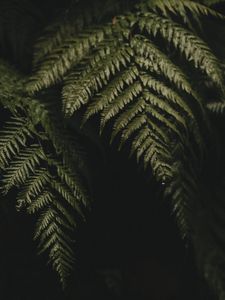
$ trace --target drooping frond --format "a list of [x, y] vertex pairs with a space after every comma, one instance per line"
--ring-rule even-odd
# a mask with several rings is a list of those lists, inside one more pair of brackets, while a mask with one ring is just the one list
[[[99, 60], [99, 63], [94, 65], [90, 70], [85, 70], [84, 73], [79, 74], [79, 78], [80, 79], [76, 80], [76, 73], [74, 78], [73, 72], [66, 80], [66, 85], [63, 91], [63, 97], [66, 101], [65, 106], [65, 114], [68, 110], [70, 116], [75, 111], [79, 109], [82, 105], [87, 103], [92, 94], [97, 92], [104, 85], [106, 85], [109, 80], [111, 75], [119, 71], [124, 67], [126, 67], [130, 60], [131, 49], [127, 47], [120, 47], [116, 50], [109, 51], [109, 54]], [[74, 91], [71, 93], [71, 89]], [[76, 85], [73, 83], [76, 82]]]
[[160, 34], [165, 40], [170, 42], [175, 48], [179, 50], [181, 54], [185, 56], [187, 61], [193, 61], [195, 67], [205, 72], [214, 83], [219, 86], [223, 86], [223, 77], [222, 73], [221, 68], [217, 59], [213, 54], [205, 42], [196, 35], [174, 22], [169, 19], [161, 17], [155, 14], [151, 13], [145, 13], [140, 15], [138, 22], [141, 31], [146, 30], [148, 34], [154, 37], [156, 34]]
[[44, 159], [44, 154], [41, 147], [38, 145], [31, 145], [29, 148], [22, 151], [15, 157], [9, 165], [4, 171], [3, 185], [3, 189], [4, 193], [6, 193], [14, 186], [19, 186], [23, 184], [29, 176], [35, 172], [35, 168], [41, 164], [41, 160]]
[[[5, 124], [0, 132], [0, 159], [2, 172], [1, 189], [4, 194], [8, 193], [12, 188], [18, 188], [17, 209], [26, 208], [29, 213], [41, 214], [36, 227], [36, 238], [40, 238], [40, 251], [48, 251], [50, 260], [54, 268], [58, 273], [64, 287], [68, 276], [72, 268], [74, 259], [71, 241], [75, 226], [79, 220], [78, 216], [84, 216], [85, 209], [89, 204], [89, 196], [88, 187], [85, 181], [86, 173], [82, 147], [79, 142], [79, 138], [74, 137], [63, 122], [59, 108], [49, 100], [49, 102], [42, 102], [42, 100], [29, 98], [22, 92], [24, 81], [19, 74], [15, 75], [10, 67], [4, 64], [4, 71], [5, 77], [0, 79], [0, 86], [8, 76], [7, 89], [1, 91], [5, 97], [6, 101], [5, 107], [8, 111], [10, 118]], [[17, 100], [11, 104], [11, 95]], [[19, 89], [15, 89], [14, 82], [14, 78], [16, 78], [16, 85]], [[9, 74], [13, 74], [11, 78]]]
[[29, 127], [32, 125], [24, 118], [14, 118], [9, 122], [7, 122], [5, 126], [0, 133], [5, 134], [0, 137], [0, 152], [1, 164], [0, 162], [1, 168], [3, 168], [11, 161], [12, 157], [19, 153], [20, 149], [21, 146], [25, 146], [27, 138], [32, 135], [31, 134]]
[[159, 75], [163, 75], [166, 79], [177, 86], [178, 88], [183, 90], [192, 96], [196, 97], [196, 93], [191, 86], [186, 74], [177, 66], [172, 62], [166, 54], [159, 50], [157, 46], [148, 39], [144, 38], [144, 36], [140, 35], [136, 35], [131, 41], [131, 47], [135, 50], [136, 54], [135, 61], [140, 67], [150, 71], [155, 72]]
[[87, 121], [92, 115], [96, 114], [104, 109], [108, 104], [113, 102], [114, 100], [124, 88], [127, 85], [131, 85], [137, 77], [138, 75], [138, 70], [136, 66], [132, 66], [126, 70], [121, 72], [119, 76], [118, 76], [110, 82], [109, 83], [106, 90], [102, 91], [98, 96], [96, 100], [89, 104], [89, 105], [86, 112], [84, 117], [84, 121]]
[[79, 37], [71, 38], [65, 41], [59, 48], [55, 48], [53, 52], [41, 62], [40, 67], [37, 71], [35, 75], [31, 78], [29, 84], [27, 88], [29, 93], [33, 93], [42, 89], [50, 86], [60, 80], [64, 74], [71, 68], [73, 64], [78, 63], [82, 60], [83, 57], [89, 53], [91, 48], [97, 44], [102, 42], [106, 33], [111, 29], [108, 25], [104, 28], [92, 28], [81, 33], [83, 34]]
[[[44, 191], [44, 195], [42, 195], [42, 193], [45, 189], [46, 187], [49, 183], [51, 178], [49, 173], [48, 172], [47, 173], [45, 168], [41, 168], [36, 170], [35, 174], [29, 177], [29, 178], [25, 183], [22, 190], [19, 193], [17, 199], [17, 206], [18, 210], [21, 206], [27, 205], [25, 204], [29, 203], [29, 211], [33, 211], [34, 212], [36, 207], [40, 208], [49, 201], [50, 197]], [[36, 196], [40, 196], [37, 198], [41, 200], [38, 200], [32, 201], [32, 199], [38, 197]]]
[[45, 209], [40, 216], [37, 222], [36, 230], [35, 235], [35, 239], [40, 240], [39, 245], [41, 252], [45, 251], [49, 251], [49, 258], [52, 263], [54, 270], [59, 274], [61, 282], [64, 288], [67, 279], [71, 272], [73, 268], [73, 261], [74, 263], [73, 252], [71, 246], [73, 240], [69, 238], [69, 235], [66, 235], [65, 232], [71, 231], [73, 228], [65, 217], [65, 214], [58, 209], [57, 204], [55, 207], [54, 203], [57, 203], [58, 199], [54, 199], [52, 194], [47, 195], [52, 201], [52, 203], [48, 204]]

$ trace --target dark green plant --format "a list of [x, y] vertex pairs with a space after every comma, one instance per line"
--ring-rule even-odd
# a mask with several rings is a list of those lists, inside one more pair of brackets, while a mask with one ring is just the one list
[[[4, 62], [1, 63], [0, 102], [11, 117], [1, 131], [0, 146], [0, 158], [3, 177], [2, 189], [5, 194], [13, 186], [19, 189], [17, 207], [26, 207], [29, 213], [40, 212], [35, 237], [39, 238], [41, 251], [48, 250], [51, 261], [64, 284], [73, 262], [70, 233], [84, 214], [83, 209], [90, 203], [87, 186], [89, 172], [85, 164], [79, 136], [75, 139], [66, 121], [80, 110], [83, 115], [81, 127], [94, 115], [99, 115], [101, 133], [107, 125], [111, 133], [111, 141], [116, 140], [121, 148], [127, 142], [130, 151], [145, 168], [150, 168], [171, 203], [182, 237], [189, 241], [195, 250], [197, 263], [201, 272], [216, 292], [220, 299], [225, 299], [224, 268], [225, 261], [223, 227], [224, 221], [224, 178], [223, 137], [215, 122], [219, 118], [218, 113], [224, 113], [225, 102], [224, 67], [223, 40], [214, 41], [206, 29], [215, 26], [222, 31], [225, 21], [222, 8], [217, 10], [205, 5], [220, 6], [223, 1], [157, 0], [129, 1], [98, 1], [92, 4], [79, 1], [74, 3], [42, 31], [42, 25], [34, 28], [30, 37], [23, 28], [18, 27], [26, 36], [22, 48], [26, 49], [27, 40], [32, 44], [38, 33], [42, 32], [30, 52], [33, 57], [33, 70], [28, 77], [19, 75]], [[17, 38], [14, 45], [14, 32], [8, 30], [13, 25], [4, 22], [1, 34], [3, 58], [17, 62], [19, 68], [26, 69], [17, 55]], [[10, 9], [22, 17], [24, 10], [17, 10], [22, 5], [13, 0]], [[12, 50], [9, 58], [6, 50], [7, 46]], [[62, 95], [62, 105], [58, 95], [58, 90]], [[213, 174], [208, 174], [209, 167], [213, 170]], [[27, 21], [21, 17], [22, 25]]]

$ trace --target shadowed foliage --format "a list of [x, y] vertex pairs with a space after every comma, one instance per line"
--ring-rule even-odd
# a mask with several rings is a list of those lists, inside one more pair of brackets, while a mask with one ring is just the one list
[[[82, 135], [92, 118], [100, 133], [110, 133], [110, 142], [114, 141], [119, 148], [126, 147], [144, 169], [150, 169], [163, 191], [165, 199], [169, 199], [182, 237], [194, 250], [199, 270], [220, 299], [225, 299], [224, 270], [225, 257], [224, 248], [225, 242], [223, 234], [225, 215], [224, 194], [224, 140], [223, 136], [224, 122], [222, 118], [225, 106], [224, 61], [224, 39], [218, 35], [213, 39], [212, 28], [223, 33], [225, 21], [223, 1], [160, 0], [126, 1], [72, 1], [65, 10], [56, 8], [49, 21], [35, 6], [35, 1], [30, 7], [26, 1], [20, 3], [15, 0], [8, 7], [6, 0], [2, 11], [12, 11], [18, 18], [4, 20], [2, 14], [0, 21], [3, 25], [0, 32], [2, 60], [0, 67], [0, 102], [8, 117], [1, 130], [0, 145], [0, 160], [2, 172], [2, 191], [4, 195], [12, 188], [18, 188], [17, 208], [27, 208], [28, 213], [38, 213], [38, 217], [35, 238], [39, 240], [40, 251], [48, 251], [53, 267], [58, 273], [64, 286], [73, 264], [72, 232], [84, 217], [86, 208], [90, 202], [90, 172], [86, 163], [87, 157]], [[69, 126], [75, 119], [79, 124], [79, 133]], [[34, 58], [24, 65], [21, 59], [27, 55]], [[25, 35], [23, 40], [15, 39], [20, 31]], [[5, 60], [13, 62], [19, 71], [14, 70]], [[19, 24], [15, 29], [14, 21]], [[41, 21], [36, 25], [37, 18]], [[27, 49], [26, 45], [33, 45]]]

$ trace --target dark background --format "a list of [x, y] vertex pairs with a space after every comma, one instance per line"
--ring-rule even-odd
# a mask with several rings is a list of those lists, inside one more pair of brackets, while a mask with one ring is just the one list
[[106, 146], [100, 151], [104, 151], [104, 161], [96, 150], [93, 168], [94, 172], [93, 190], [95, 201], [86, 223], [82, 224], [76, 235], [76, 243], [75, 247], [76, 255], [75, 271], [70, 280], [68, 288], [62, 292], [58, 279], [47, 263], [47, 255], [37, 256], [36, 243], [32, 241], [35, 219], [22, 213], [17, 213], [14, 208], [15, 202], [13, 194], [2, 202], [0, 225], [0, 289], [1, 299], [7, 300], [52, 299], [133, 299], [169, 300], [188, 299], [211, 299], [205, 285], [198, 276], [190, 246], [185, 246], [185, 242], [181, 240], [168, 201], [163, 199], [159, 188], [149, 173], [138, 170], [136, 163], [133, 159], [129, 159], [126, 149], [118, 153], [114, 146], [110, 147]]

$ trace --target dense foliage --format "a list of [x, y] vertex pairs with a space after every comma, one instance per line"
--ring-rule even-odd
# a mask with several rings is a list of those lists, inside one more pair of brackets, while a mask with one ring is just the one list
[[70, 120], [76, 118], [82, 128], [96, 114], [101, 134], [107, 126], [113, 140], [121, 147], [125, 144], [143, 167], [151, 169], [156, 179], [162, 186], [165, 196], [169, 199], [182, 236], [195, 250], [196, 259], [199, 269], [220, 299], [225, 299], [225, 240], [223, 231], [225, 222], [224, 159], [223, 119], [225, 86], [224, 81], [224, 30], [225, 16], [222, 1], [154, 0], [132, 1], [71, 1], [64, 10], [56, 6], [51, 18], [45, 15], [35, 2], [5, 0], [0, 3], [0, 49], [2, 59], [0, 63], [0, 101], [3, 118], [0, 140], [1, 187], [3, 195], [13, 188], [18, 190], [17, 209], [26, 208], [28, 213], [38, 214], [35, 236], [39, 241], [40, 251], [48, 251], [53, 267], [58, 273], [64, 287], [74, 261], [71, 244], [73, 240], [73, 231], [84, 217], [86, 209], [90, 207], [91, 191], [86, 149], [81, 133], [70, 127]]

